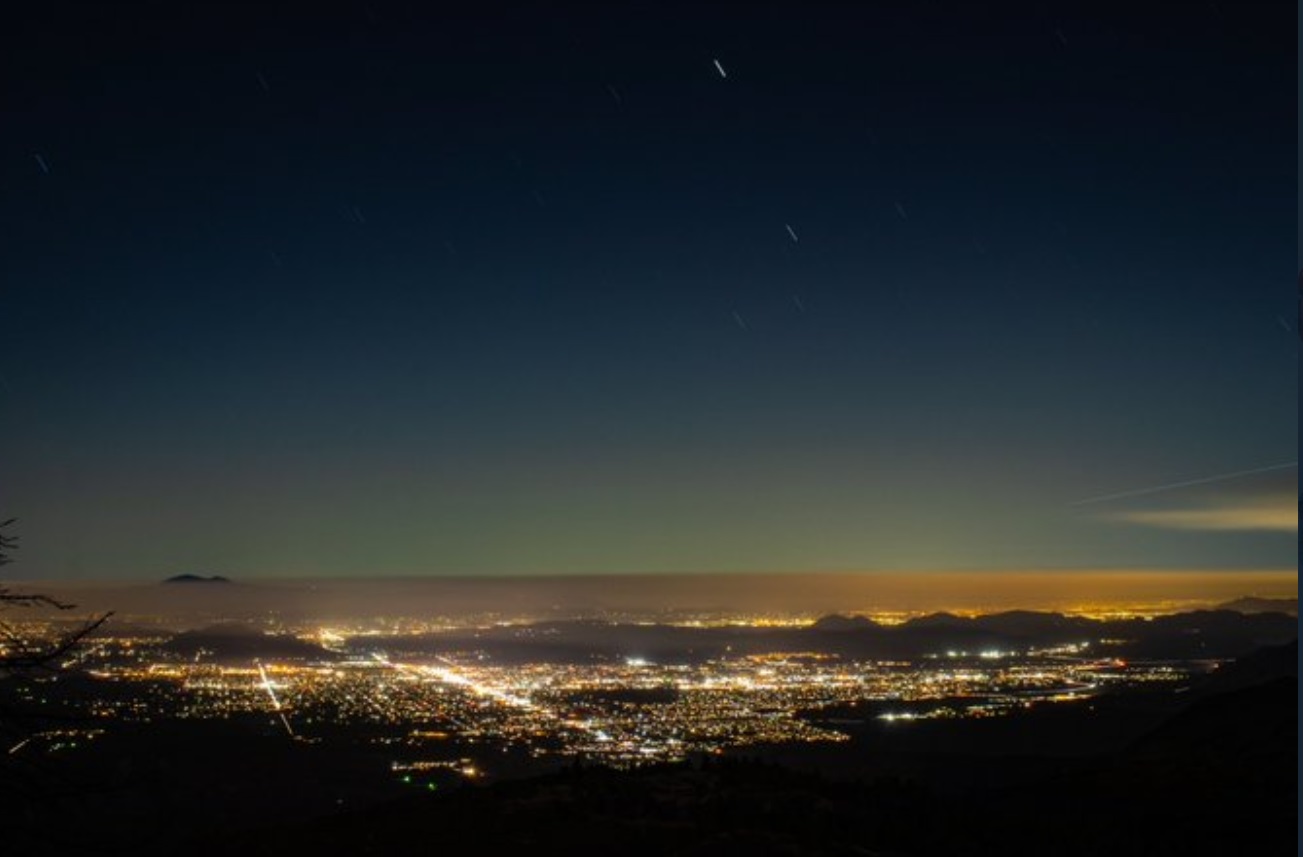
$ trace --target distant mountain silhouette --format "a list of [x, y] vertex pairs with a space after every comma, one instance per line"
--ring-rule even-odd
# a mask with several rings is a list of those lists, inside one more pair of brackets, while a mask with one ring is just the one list
[[1029, 637], [1060, 634], [1064, 632], [1078, 632], [1091, 629], [1094, 623], [1090, 620], [1082, 617], [1067, 616], [1058, 613], [1017, 610], [978, 616], [972, 620], [973, 624], [984, 629], [1012, 636]]
[[946, 612], [938, 612], [908, 619], [901, 627], [912, 628], [965, 627], [973, 620]]
[[247, 624], [235, 623], [223, 623], [178, 634], [165, 644], [164, 649], [190, 657], [205, 654], [214, 660], [250, 660], [256, 658], [296, 658], [320, 660], [334, 658], [332, 653], [314, 644], [286, 634], [269, 634]]
[[232, 582], [229, 579], [220, 575], [205, 576], [187, 573], [172, 576], [165, 579], [162, 583], [171, 584], [201, 583], [218, 584], [228, 584]]
[[827, 631], [847, 631], [881, 627], [878, 623], [867, 617], [858, 615], [832, 614], [821, 617], [810, 626], [813, 630]]
[[1103, 620], [1018, 610], [969, 618], [940, 612], [888, 627], [860, 617], [833, 614], [800, 628], [728, 627], [688, 627], [665, 624], [646, 625], [588, 621], [558, 621], [470, 630], [462, 629], [427, 634], [359, 638], [352, 646], [361, 654], [375, 649], [430, 653], [454, 650], [480, 650], [505, 663], [549, 662], [592, 663], [639, 657], [658, 662], [673, 660], [691, 662], [777, 650], [816, 651], [851, 658], [913, 658], [953, 652], [974, 656], [987, 651], [1015, 651], [1073, 643], [1090, 643], [1092, 653], [1125, 658], [1196, 659], [1235, 658], [1265, 646], [1284, 644], [1297, 637], [1296, 619], [1281, 613], [1247, 614], [1226, 610], [1193, 612], [1149, 619]]
[[1243, 597], [1218, 605], [1216, 609], [1232, 611], [1243, 613], [1255, 613], [1276, 612], [1297, 615], [1297, 599], [1279, 599], [1251, 597]]

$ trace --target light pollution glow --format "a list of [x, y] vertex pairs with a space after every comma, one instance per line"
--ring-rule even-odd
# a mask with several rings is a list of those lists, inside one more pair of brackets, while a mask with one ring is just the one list
[[807, 617], [836, 612], [915, 614], [940, 611], [972, 613], [1021, 609], [1093, 614], [1129, 612], [1149, 614], [1211, 607], [1243, 596], [1297, 598], [1297, 570], [1101, 570], [983, 571], [958, 571], [772, 574], [621, 575], [537, 577], [421, 578], [237, 581], [232, 585], [161, 585], [156, 582], [81, 582], [13, 584], [15, 589], [47, 592], [87, 610], [114, 610], [118, 616], [275, 615], [325, 621], [361, 617], [423, 618], [491, 614], [505, 618], [614, 613], [665, 615], [666, 611]]

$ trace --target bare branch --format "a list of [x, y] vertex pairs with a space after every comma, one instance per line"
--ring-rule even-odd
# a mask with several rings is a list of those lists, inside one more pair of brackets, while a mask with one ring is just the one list
[[40, 606], [46, 606], [61, 610], [73, 609], [75, 605], [68, 603], [62, 602], [50, 596], [42, 594], [28, 594], [14, 592], [6, 587], [0, 586], [0, 604], [4, 604], [23, 607]]
[[11, 673], [43, 669], [54, 669], [53, 663], [77, 646], [81, 641], [100, 627], [113, 615], [111, 611], [90, 619], [76, 629], [52, 644], [29, 651], [21, 651], [0, 655], [0, 673]]
[[0, 523], [0, 566], [12, 562], [8, 552], [17, 548], [18, 537], [5, 535], [2, 529], [17, 521], [14, 517]]
[[[0, 623], [0, 634], [7, 644], [0, 652], [0, 677], [40, 669], [56, 669], [55, 663], [103, 624], [113, 614], [109, 612], [88, 619], [74, 630], [51, 643], [43, 644], [30, 643], [17, 634], [5, 623]], [[64, 611], [73, 609], [75, 605], [61, 601], [49, 595], [16, 592], [0, 584], [0, 609], [6, 606], [23, 607], [44, 607]], [[14, 523], [17, 519], [11, 518], [0, 522], [0, 565], [12, 562], [8, 552], [17, 548], [17, 537], [4, 534], [3, 529]]]

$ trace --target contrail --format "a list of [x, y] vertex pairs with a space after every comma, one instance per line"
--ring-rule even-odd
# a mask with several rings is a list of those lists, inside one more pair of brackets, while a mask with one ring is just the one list
[[1150, 494], [1185, 487], [1216, 482], [1256, 474], [1286, 469], [1298, 466], [1298, 461], [1285, 463], [1197, 479], [1167, 484], [1159, 486], [1116, 493], [1073, 502], [1070, 506], [1079, 506]]

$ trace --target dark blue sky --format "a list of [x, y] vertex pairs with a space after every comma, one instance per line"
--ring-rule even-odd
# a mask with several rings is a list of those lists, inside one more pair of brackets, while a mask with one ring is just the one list
[[0, 516], [20, 518], [22, 577], [125, 577], [201, 569], [240, 576], [919, 568], [1294, 567], [1296, 468], [1079, 507], [1080, 500], [1295, 461], [1297, 436], [1295, 7], [1291, 4], [1046, 4], [996, 12], [966, 4], [737, 4], [474, 5], [457, 11], [378, 3], [269, 9], [175, 4], [38, 4], [3, 23], [0, 158]]

